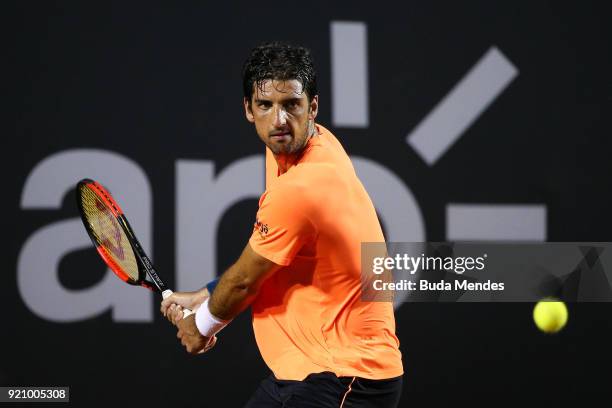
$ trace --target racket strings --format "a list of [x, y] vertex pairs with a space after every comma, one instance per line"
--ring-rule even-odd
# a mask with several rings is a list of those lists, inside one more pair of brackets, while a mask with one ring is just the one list
[[102, 199], [89, 186], [85, 185], [80, 188], [80, 198], [84, 214], [89, 228], [97, 244], [116, 265], [130, 278], [135, 281], [138, 280], [139, 272], [136, 259], [126, 234], [115, 216]]

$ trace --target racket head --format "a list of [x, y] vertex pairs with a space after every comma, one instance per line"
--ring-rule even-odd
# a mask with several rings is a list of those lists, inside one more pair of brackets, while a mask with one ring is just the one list
[[82, 179], [77, 185], [77, 203], [82, 221], [89, 236], [97, 251], [107, 265], [120, 279], [129, 284], [144, 286], [153, 290], [158, 290], [155, 286], [146, 281], [146, 272], [141, 264], [141, 260], [134, 247], [135, 238], [120, 207], [109, 192], [102, 185], [91, 179]]

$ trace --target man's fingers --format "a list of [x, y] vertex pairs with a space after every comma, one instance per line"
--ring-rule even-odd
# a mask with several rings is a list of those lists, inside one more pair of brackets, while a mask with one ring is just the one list
[[162, 300], [160, 308], [161, 313], [165, 316], [167, 315], [168, 310], [170, 306], [176, 303], [175, 296], [173, 293], [172, 295], [167, 298]]
[[165, 316], [169, 322], [174, 324], [174, 320], [173, 316], [177, 306], [176, 304], [172, 304], [167, 308]]
[[172, 320], [171, 322], [176, 325], [183, 319], [183, 312], [182, 307], [177, 305], [174, 309]]
[[[180, 341], [181, 345], [183, 345], [188, 353], [194, 355], [204, 353], [214, 347], [217, 341], [217, 337], [207, 338], [202, 336], [198, 333], [193, 333], [189, 330], [185, 331], [178, 323], [176, 336]], [[177, 323], [181, 321], [183, 312], [181, 306], [176, 306], [172, 317], [176, 319]]]

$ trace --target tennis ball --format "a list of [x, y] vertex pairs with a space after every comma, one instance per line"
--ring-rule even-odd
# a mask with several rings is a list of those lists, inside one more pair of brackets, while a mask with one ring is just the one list
[[533, 310], [533, 318], [537, 327], [542, 331], [546, 333], [555, 333], [561, 330], [567, 322], [568, 318], [568, 311], [565, 303], [559, 300], [551, 298], [546, 298], [539, 301], [535, 306]]

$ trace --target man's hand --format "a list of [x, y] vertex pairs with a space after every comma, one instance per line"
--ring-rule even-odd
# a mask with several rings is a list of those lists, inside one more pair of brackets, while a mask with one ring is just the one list
[[[201, 354], [211, 349], [216, 343], [217, 339], [215, 335], [212, 338], [203, 336], [199, 331], [195, 323], [195, 316], [191, 315], [184, 319], [180, 318], [175, 323], [178, 329], [177, 336], [181, 341], [181, 344], [184, 345], [188, 353], [193, 354]], [[180, 312], [181, 316], [182, 312]]]
[[163, 316], [176, 326], [178, 321], [183, 318], [182, 308], [187, 308], [195, 312], [199, 307], [210, 295], [207, 289], [203, 288], [202, 290], [193, 292], [175, 292], [170, 296], [162, 301], [161, 304], [160, 310]]
[[216, 343], [217, 339], [216, 335], [211, 338], [202, 336], [195, 323], [195, 315], [191, 315], [183, 320], [183, 308], [188, 308], [195, 312], [200, 306], [210, 295], [207, 289], [203, 288], [202, 290], [194, 292], [175, 292], [170, 296], [162, 301], [160, 309], [161, 313], [174, 325], [178, 328], [177, 336], [190, 354], [201, 354], [211, 349]]

